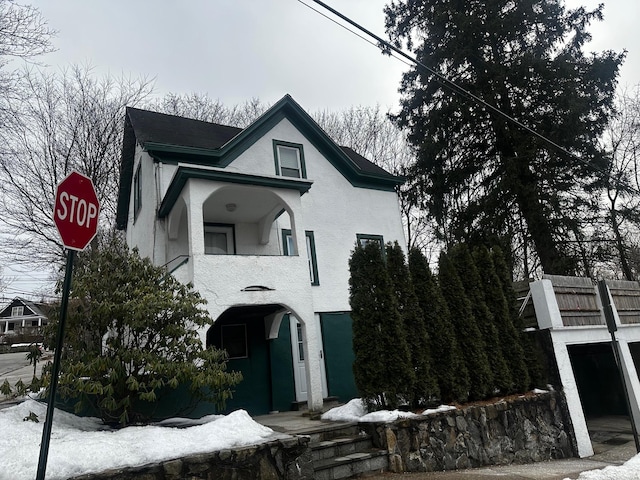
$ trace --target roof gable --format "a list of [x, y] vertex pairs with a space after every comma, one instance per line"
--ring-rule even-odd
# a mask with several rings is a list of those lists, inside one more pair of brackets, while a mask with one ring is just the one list
[[124, 137], [116, 224], [119, 229], [126, 228], [130, 197], [136, 143], [140, 144], [150, 155], [160, 161], [188, 163], [223, 168], [228, 165], [283, 119], [288, 119], [354, 187], [393, 191], [403, 180], [372, 163], [349, 148], [336, 145], [318, 125], [288, 94], [284, 97], [248, 127], [243, 129], [132, 108], [127, 108]]
[[24, 307], [23, 314], [20, 316], [45, 316], [40, 308], [40, 307], [33, 302], [19, 297], [15, 297], [4, 309], [0, 310], [0, 318], [10, 317], [12, 312], [12, 307]]

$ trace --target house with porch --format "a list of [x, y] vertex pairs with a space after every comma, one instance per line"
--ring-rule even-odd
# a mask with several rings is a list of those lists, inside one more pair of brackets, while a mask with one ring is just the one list
[[349, 298], [349, 259], [356, 242], [405, 243], [396, 189], [403, 181], [348, 148], [338, 146], [288, 94], [245, 129], [130, 108], [126, 112], [116, 226], [126, 232], [127, 243], [185, 283], [190, 281], [206, 300], [212, 324], [198, 333], [204, 345], [225, 348], [230, 358], [228, 368], [242, 372], [244, 379], [227, 405], [228, 409], [243, 408], [252, 414], [289, 410], [306, 401], [310, 410], [319, 410], [328, 396], [345, 402], [357, 395], [352, 374], [353, 351]]
[[0, 310], [0, 343], [14, 343], [14, 341], [29, 341], [36, 340], [41, 341], [42, 332], [42, 328], [48, 324], [48, 320], [40, 305], [32, 301], [20, 297], [16, 297]]

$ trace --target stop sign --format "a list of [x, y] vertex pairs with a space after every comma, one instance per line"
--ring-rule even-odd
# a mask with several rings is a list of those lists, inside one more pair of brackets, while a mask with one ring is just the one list
[[54, 222], [60, 234], [63, 244], [66, 248], [80, 251], [84, 249], [94, 237], [97, 232], [99, 208], [99, 202], [91, 179], [73, 170], [57, 187], [54, 209]]

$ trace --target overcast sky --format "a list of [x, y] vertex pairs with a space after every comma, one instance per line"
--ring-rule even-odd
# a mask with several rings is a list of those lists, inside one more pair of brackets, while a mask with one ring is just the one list
[[[310, 112], [325, 109], [336, 111], [356, 105], [380, 105], [385, 109], [397, 109], [399, 97], [397, 90], [402, 74], [408, 67], [396, 59], [383, 55], [374, 47], [296, 0], [142, 0], [18, 0], [38, 7], [50, 26], [59, 31], [53, 42], [58, 50], [43, 59], [52, 68], [60, 68], [73, 63], [92, 64], [99, 73], [155, 78], [156, 94], [175, 93], [206, 93], [228, 105], [233, 105], [255, 97], [266, 103], [273, 103], [287, 93]], [[622, 69], [621, 85], [633, 86], [640, 83], [640, 58], [637, 21], [640, 17], [640, 2], [634, 0], [568, 0], [566, 6], [595, 8], [601, 1], [605, 2], [604, 21], [591, 26], [593, 41], [587, 50], [628, 50], [627, 59]], [[325, 0], [328, 4], [380, 36], [385, 38], [383, 8], [387, 0]], [[29, 272], [26, 276], [18, 276], [4, 295], [11, 297], [32, 291], [46, 273]], [[336, 18], [310, 0], [304, 0], [331, 18]]]
[[[60, 32], [55, 41], [58, 51], [45, 59], [52, 65], [89, 62], [99, 70], [156, 78], [157, 94], [203, 92], [230, 105], [255, 97], [272, 104], [288, 92], [306, 109], [312, 111], [320, 109], [339, 110], [354, 105], [379, 105], [395, 109], [399, 99], [397, 90], [402, 72], [408, 67], [396, 59], [382, 55], [377, 49], [296, 0], [190, 0], [181, 2], [164, 0], [32, 0], [52, 26]], [[601, 1], [605, 2], [605, 21], [592, 28], [594, 39], [591, 49], [628, 49], [627, 65], [623, 69], [623, 83], [634, 85], [640, 82], [640, 56], [636, 24], [640, 16], [640, 4], [637, 0], [568, 0], [567, 7], [582, 5], [593, 9]], [[328, 4], [380, 36], [385, 37], [383, 8], [387, 0], [324, 0]], [[333, 18], [331, 14], [310, 0], [304, 1]]]

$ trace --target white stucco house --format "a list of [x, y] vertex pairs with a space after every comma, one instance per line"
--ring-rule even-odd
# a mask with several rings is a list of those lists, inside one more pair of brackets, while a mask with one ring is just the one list
[[227, 349], [230, 357], [229, 368], [242, 371], [245, 380], [237, 387], [230, 407], [247, 409], [252, 414], [286, 410], [304, 401], [312, 411], [322, 408], [324, 398], [335, 397], [345, 401], [357, 394], [353, 383], [348, 261], [356, 242], [405, 243], [396, 189], [403, 180], [378, 167], [349, 148], [339, 147], [288, 94], [248, 127], [242, 129], [131, 108], [127, 109], [116, 226], [126, 231], [127, 242], [182, 281], [191, 282], [207, 301], [213, 324], [199, 332], [203, 343]]

